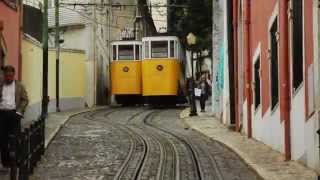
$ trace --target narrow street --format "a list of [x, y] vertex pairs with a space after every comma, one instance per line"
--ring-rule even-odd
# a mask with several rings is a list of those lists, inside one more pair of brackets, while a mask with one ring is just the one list
[[102, 180], [116, 179], [127, 180], [135, 179], [148, 180], [164, 180], [177, 179], [186, 180], [235, 179], [252, 180], [259, 179], [255, 173], [235, 154], [221, 144], [213, 141], [203, 136], [192, 130], [187, 130], [183, 129], [182, 123], [179, 118], [180, 109], [159, 109], [137, 108], [106, 108], [108, 109], [99, 110], [88, 113], [84, 113], [71, 118], [58, 134], [49, 146], [45, 154], [31, 178], [33, 180], [60, 180], [64, 179], [85, 180], [93, 179]]

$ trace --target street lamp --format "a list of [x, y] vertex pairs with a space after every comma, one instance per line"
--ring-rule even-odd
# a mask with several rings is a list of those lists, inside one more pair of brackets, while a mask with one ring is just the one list
[[194, 81], [194, 73], [193, 60], [194, 62], [192, 46], [196, 45], [196, 41], [197, 41], [196, 37], [193, 33], [189, 33], [187, 37], [187, 44], [189, 45], [191, 52], [191, 69], [192, 73], [191, 78], [191, 84], [190, 81], [188, 92], [189, 90], [190, 107], [190, 116], [197, 116], [197, 110], [195, 100], [194, 86], [195, 88]]

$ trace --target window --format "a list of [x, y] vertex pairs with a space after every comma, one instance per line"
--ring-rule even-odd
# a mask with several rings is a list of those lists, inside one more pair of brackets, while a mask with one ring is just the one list
[[276, 18], [272, 25], [271, 29], [270, 30], [270, 34], [271, 54], [271, 109], [273, 110], [279, 102], [279, 82], [278, 63], [278, 43], [277, 39], [278, 27], [278, 19]]
[[117, 46], [115, 44], [113, 47], [113, 60], [117, 60]]
[[119, 45], [118, 54], [118, 60], [134, 60], [134, 46], [132, 45]]
[[260, 58], [259, 56], [254, 65], [254, 81], [255, 79], [254, 88], [254, 94], [255, 92], [254, 96], [255, 100], [254, 102], [255, 108], [256, 109], [260, 106], [261, 102], [260, 85]]
[[293, 26], [292, 35], [293, 57], [292, 69], [293, 79], [293, 84], [294, 92], [302, 84], [303, 80], [303, 23], [302, 4], [302, 0], [294, 0], [293, 2], [292, 0], [293, 10]]
[[135, 58], [136, 60], [140, 60], [141, 59], [140, 50], [140, 46], [139, 45], [135, 45]]
[[151, 46], [152, 50], [151, 48], [152, 53], [150, 54], [152, 54], [152, 58], [168, 58], [168, 42], [166, 41], [153, 41], [152, 43], [151, 41]]
[[175, 57], [175, 42], [174, 41], [170, 41], [170, 57], [173, 58]]
[[150, 58], [149, 49], [149, 42], [144, 42], [145, 50], [145, 58]]

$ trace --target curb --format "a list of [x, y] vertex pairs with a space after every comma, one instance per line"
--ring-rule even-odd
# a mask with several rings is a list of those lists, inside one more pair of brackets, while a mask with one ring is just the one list
[[93, 108], [81, 110], [78, 111], [80, 112], [76, 112], [69, 115], [64, 116], [66, 117], [60, 117], [65, 119], [62, 120], [62, 123], [57, 126], [53, 131], [52, 133], [47, 136], [49, 137], [46, 137], [45, 142], [45, 149], [47, 149], [49, 145], [50, 145], [52, 141], [56, 136], [58, 133], [69, 120], [73, 117], [79, 115], [83, 113], [87, 113], [87, 112], [99, 110], [107, 108], [108, 107], [96, 107], [98, 108]]

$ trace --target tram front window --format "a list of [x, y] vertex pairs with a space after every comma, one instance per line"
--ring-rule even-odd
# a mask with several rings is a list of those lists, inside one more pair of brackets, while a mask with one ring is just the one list
[[152, 58], [168, 58], [168, 42], [166, 41], [154, 41], [152, 42], [151, 43], [151, 50]]
[[118, 48], [118, 60], [134, 60], [134, 46], [132, 45], [120, 45]]

